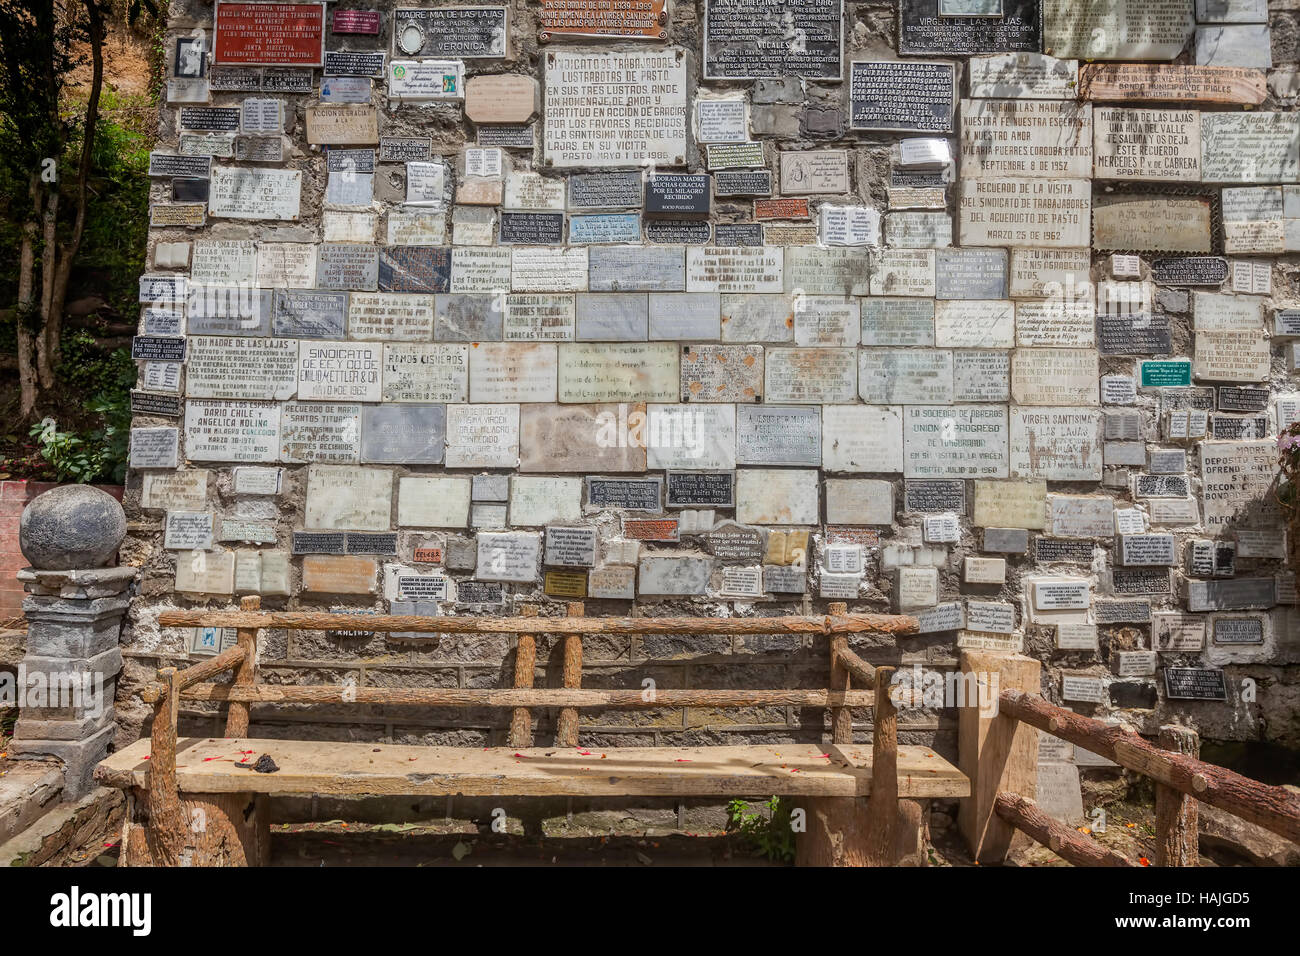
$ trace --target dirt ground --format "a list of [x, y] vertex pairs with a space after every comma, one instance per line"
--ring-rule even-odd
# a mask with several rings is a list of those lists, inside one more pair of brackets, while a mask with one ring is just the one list
[[[407, 867], [522, 866], [683, 866], [722, 867], [783, 865], [757, 857], [739, 837], [721, 832], [692, 833], [651, 829], [606, 834], [580, 827], [545, 837], [484, 833], [470, 824], [445, 823], [366, 825], [334, 821], [306, 824], [277, 824], [272, 827], [272, 866], [283, 867], [307, 866], [316, 867], [389, 866]], [[1131, 804], [1109, 805], [1106, 833], [1089, 832], [1097, 841], [1135, 861], [1149, 860], [1154, 851], [1153, 811], [1151, 807]], [[955, 828], [933, 832], [928, 865], [943, 867], [974, 866]], [[70, 865], [116, 866], [117, 860], [117, 834], [105, 834], [102, 842], [91, 842], [65, 857]], [[1045, 848], [1034, 845], [1009, 862], [1016, 866], [1069, 866]], [[1240, 861], [1202, 854], [1201, 867], [1240, 865]]]

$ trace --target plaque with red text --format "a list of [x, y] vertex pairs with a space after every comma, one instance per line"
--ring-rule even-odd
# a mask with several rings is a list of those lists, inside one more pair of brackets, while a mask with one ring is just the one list
[[667, 38], [667, 23], [666, 0], [542, 0], [540, 39], [544, 42], [554, 38], [569, 36], [605, 37], [662, 40]]
[[215, 20], [214, 63], [219, 64], [249, 66], [323, 66], [326, 7], [324, 2], [299, 3], [229, 2], [218, 1], [215, 5]]

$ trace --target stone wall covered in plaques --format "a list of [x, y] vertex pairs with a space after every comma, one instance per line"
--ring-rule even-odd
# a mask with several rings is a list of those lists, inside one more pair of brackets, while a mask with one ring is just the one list
[[[265, 607], [449, 615], [507, 614], [530, 602], [552, 616], [581, 599], [588, 615], [823, 613], [830, 602], [918, 616], [918, 636], [856, 642], [865, 658], [916, 674], [950, 674], [963, 647], [1022, 652], [1041, 659], [1048, 699], [1149, 732], [1178, 719], [1210, 738], [1300, 744], [1295, 708], [1300, 619], [1273, 484], [1276, 434], [1300, 414], [1300, 127], [1296, 12], [1290, 4], [1038, 0], [857, 2], [841, 0], [406, 5], [380, 0], [268, 5], [256, 32], [241, 28], [250, 4], [172, 0], [167, 83], [153, 174], [150, 273], [142, 277], [126, 558], [143, 572], [128, 631], [119, 713], [124, 740], [139, 734], [147, 712], [134, 693], [157, 665], [215, 651], [234, 635], [159, 629], [161, 608], [230, 606], [255, 593]], [[364, 631], [269, 633], [260, 654], [267, 681], [495, 687], [513, 664], [508, 637], [382, 635]], [[827, 644], [817, 638], [645, 637], [585, 641], [592, 686], [820, 687], [827, 681]], [[825, 739], [828, 714], [766, 707], [739, 711], [582, 712], [581, 741], [590, 746]], [[508, 712], [331, 711], [328, 716], [255, 709], [254, 734], [489, 745], [503, 743]], [[955, 710], [931, 699], [900, 717], [903, 739], [954, 754]], [[193, 733], [219, 727], [197, 709], [184, 718]]]

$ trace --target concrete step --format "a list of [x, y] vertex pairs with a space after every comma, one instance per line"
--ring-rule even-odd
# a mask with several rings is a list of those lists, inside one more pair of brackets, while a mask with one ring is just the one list
[[59, 804], [63, 790], [63, 775], [61, 766], [51, 762], [27, 760], [0, 760], [0, 843], [6, 842], [17, 836]]
[[76, 802], [59, 803], [19, 834], [0, 845], [0, 870], [13, 866], [86, 866], [96, 864], [108, 845], [116, 843], [120, 838], [125, 800], [121, 791], [104, 788], [96, 788]]

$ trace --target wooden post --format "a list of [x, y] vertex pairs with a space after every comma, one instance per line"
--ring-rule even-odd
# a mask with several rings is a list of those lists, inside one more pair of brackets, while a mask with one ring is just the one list
[[151, 745], [148, 800], [150, 850], [156, 865], [174, 866], [179, 864], [185, 840], [185, 822], [180, 805], [176, 769], [177, 724], [181, 682], [177, 668], [169, 667], [158, 670], [158, 677], [167, 687], [168, 693], [155, 709], [151, 731]]
[[1002, 862], [1014, 845], [1026, 845], [1027, 838], [994, 812], [998, 793], [1004, 791], [1033, 799], [1036, 794], [1038, 730], [1000, 711], [999, 694], [1011, 688], [1037, 694], [1040, 689], [1040, 662], [1022, 655], [982, 650], [963, 650], [961, 656], [959, 695], [959, 766], [970, 780], [971, 796], [959, 803], [958, 824], [975, 860], [982, 862]]
[[[830, 638], [830, 680], [829, 689], [834, 692], [851, 690], [851, 678], [849, 672], [840, 661], [840, 651], [849, 649], [847, 635], [833, 634]], [[831, 707], [832, 742], [836, 744], [852, 744], [852, 711], [848, 706]], [[843, 615], [847, 613], [847, 604], [842, 602], [830, 603], [828, 610], [830, 615]]]
[[[1165, 784], [1156, 781], [1155, 788], [1156, 845], [1154, 862], [1157, 866], [1194, 867], [1199, 865], [1198, 824], [1198, 806], [1196, 800]], [[1160, 728], [1159, 744], [1163, 749], [1199, 758], [1199, 737], [1194, 730], [1174, 725], [1167, 725]]]
[[[796, 866], [866, 866], [868, 861], [867, 848], [868, 800], [862, 797], [809, 797], [799, 801], [805, 813], [806, 832], [798, 835], [796, 842]], [[847, 635], [832, 634], [829, 640], [830, 668], [829, 691], [841, 692], [851, 690], [851, 676], [840, 660], [840, 652], [848, 648]], [[850, 744], [852, 740], [852, 714], [849, 706], [832, 706], [831, 711], [831, 739], [833, 744]], [[847, 602], [834, 602], [828, 605], [828, 613], [835, 616], [847, 614]]]
[[[237, 632], [237, 644], [246, 651], [243, 659], [236, 669], [233, 683], [238, 686], [254, 685], [256, 680], [257, 640], [258, 628], [239, 628]], [[224, 736], [231, 738], [245, 737], [248, 733], [250, 713], [250, 704], [232, 701], [228, 706], [228, 714]], [[241, 598], [241, 611], [251, 612], [260, 610], [260, 597], [255, 595]]]
[[[535, 636], [531, 634], [518, 634], [517, 639], [513, 686], [518, 689], [533, 688], [536, 664], [536, 643]], [[530, 747], [532, 742], [532, 722], [531, 711], [526, 707], [518, 707], [513, 710], [508, 740], [509, 747], [520, 749]], [[519, 609], [520, 617], [537, 617], [538, 609], [536, 605], [528, 604]]]
[[995, 812], [999, 818], [1051, 850], [1063, 859], [1077, 866], [1133, 867], [1137, 864], [1112, 851], [1093, 839], [1049, 816], [1034, 801], [1020, 795], [1003, 791], [995, 797]]
[[868, 855], [871, 866], [892, 866], [896, 861], [896, 848], [898, 824], [897, 737], [897, 712], [889, 696], [890, 683], [896, 669], [892, 667], [878, 667], [876, 671], [872, 753], [872, 785], [868, 803]]
[[[563, 687], [568, 688], [577, 688], [581, 687], [582, 667], [582, 649], [581, 636], [577, 634], [564, 634], [563, 639]], [[559, 712], [556, 728], [556, 745], [566, 747], [578, 747], [578, 709], [573, 707], [563, 707]], [[571, 618], [580, 618], [584, 616], [585, 611], [583, 602], [570, 602], [567, 609], [567, 616]]]

